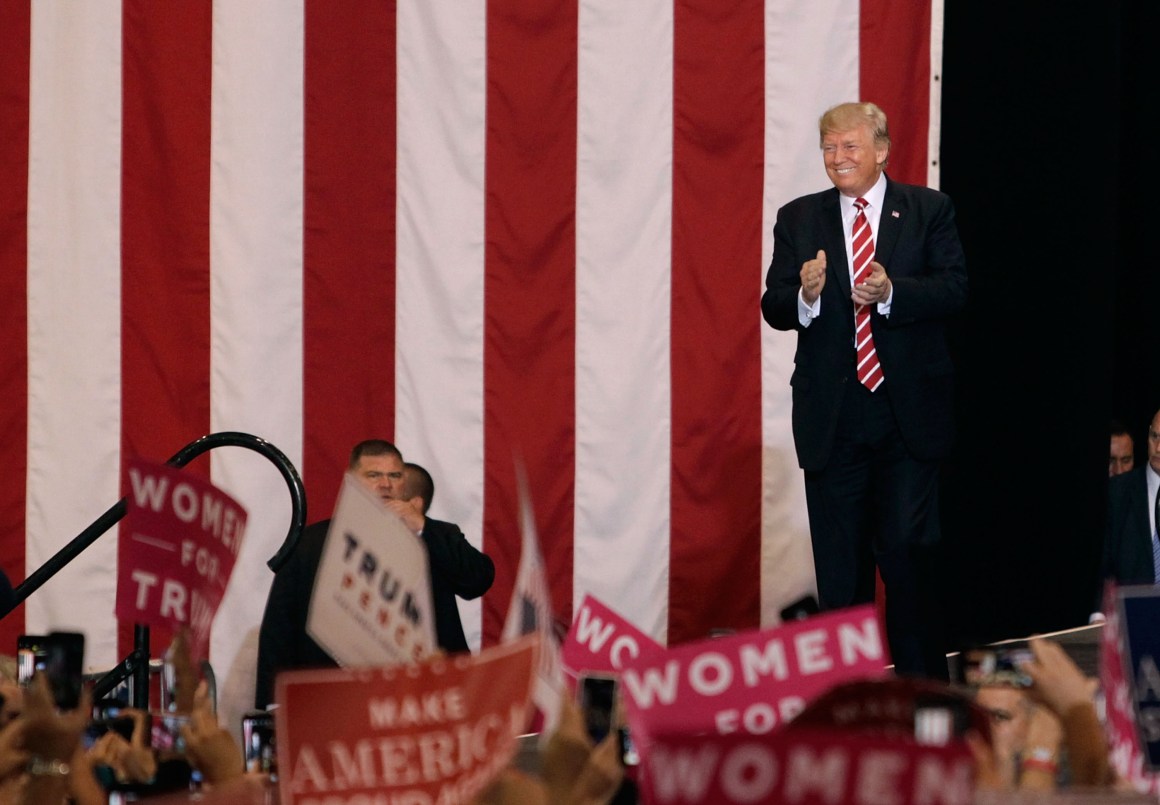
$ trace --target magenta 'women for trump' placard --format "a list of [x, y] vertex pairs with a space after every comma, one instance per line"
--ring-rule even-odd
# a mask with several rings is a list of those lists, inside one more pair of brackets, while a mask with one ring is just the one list
[[204, 656], [214, 616], [223, 597], [241, 546], [246, 523], [246, 511], [236, 500], [206, 480], [170, 466], [134, 458], [129, 464], [127, 475], [128, 514], [118, 542], [118, 580], [116, 616], [123, 620], [173, 628], [188, 626], [193, 656]]

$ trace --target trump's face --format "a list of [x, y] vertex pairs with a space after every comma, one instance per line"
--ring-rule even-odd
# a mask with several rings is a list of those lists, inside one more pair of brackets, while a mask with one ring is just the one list
[[887, 145], [876, 145], [871, 128], [867, 124], [848, 131], [826, 133], [822, 139], [822, 150], [826, 172], [834, 186], [844, 195], [852, 197], [863, 196], [874, 186], [883, 170], [888, 153]]

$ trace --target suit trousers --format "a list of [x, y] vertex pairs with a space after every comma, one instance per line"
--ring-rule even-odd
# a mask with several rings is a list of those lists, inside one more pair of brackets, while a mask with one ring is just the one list
[[887, 640], [897, 673], [947, 680], [942, 592], [937, 462], [915, 460], [902, 440], [891, 401], [889, 377], [873, 394], [850, 376], [842, 401], [833, 451], [824, 469], [805, 474], [807, 503], [820, 603], [823, 609], [839, 609], [874, 601], [876, 566], [884, 583]]

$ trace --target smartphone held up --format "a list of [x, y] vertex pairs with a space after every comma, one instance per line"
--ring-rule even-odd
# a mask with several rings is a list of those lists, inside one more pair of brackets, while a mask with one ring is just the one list
[[599, 743], [615, 730], [617, 735], [621, 762], [628, 767], [636, 766], [639, 762], [639, 757], [634, 747], [629, 729], [624, 719], [617, 676], [613, 674], [585, 672], [578, 677], [576, 691], [577, 701], [587, 733], [595, 743]]
[[73, 710], [78, 707], [83, 686], [84, 646], [84, 634], [65, 632], [53, 632], [46, 635], [20, 635], [17, 644], [18, 678], [21, 685], [29, 684], [37, 672], [46, 674], [56, 707], [62, 710]]

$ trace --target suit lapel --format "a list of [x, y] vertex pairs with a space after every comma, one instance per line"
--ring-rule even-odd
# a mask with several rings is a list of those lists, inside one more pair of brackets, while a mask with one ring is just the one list
[[889, 275], [891, 255], [896, 244], [908, 211], [907, 198], [897, 190], [897, 185], [887, 177], [887, 185], [879, 222], [879, 230], [875, 235], [875, 261], [886, 267]]
[[851, 288], [850, 271], [846, 254], [846, 246], [841, 214], [838, 191], [834, 189], [824, 195], [822, 203], [822, 219], [824, 223], [823, 237], [829, 275], [828, 282], [837, 283], [836, 287], [843, 289], [842, 297], [852, 310], [850, 299]]
[[1136, 513], [1136, 527], [1139, 533], [1143, 535], [1147, 545], [1148, 559], [1151, 560], [1151, 538], [1152, 534], [1151, 511], [1154, 502], [1149, 497], [1148, 490], [1147, 467], [1141, 473], [1140, 483], [1135, 484], [1137, 494], [1142, 498], [1141, 504], [1133, 507]]

